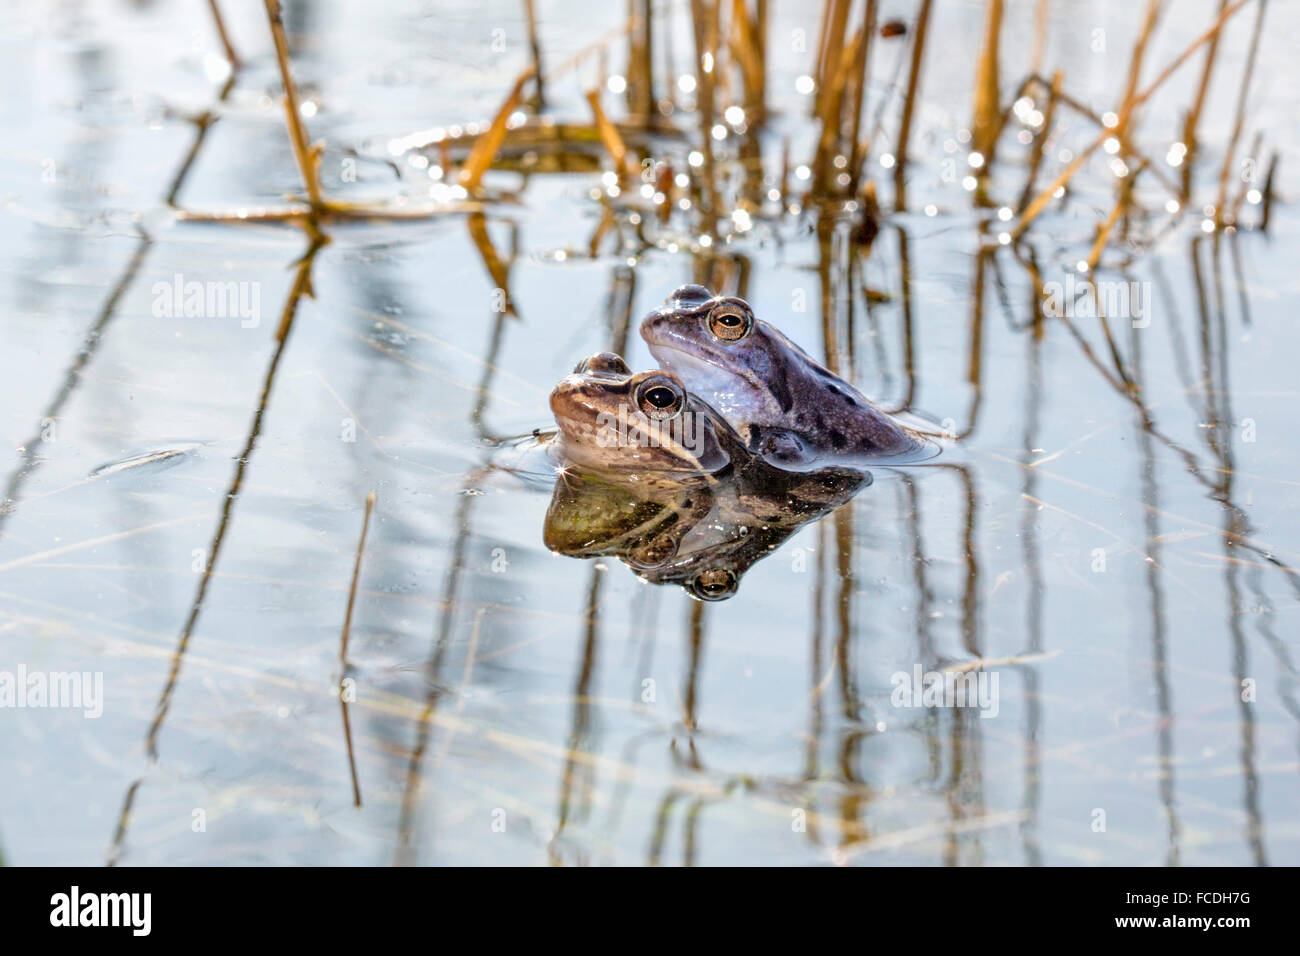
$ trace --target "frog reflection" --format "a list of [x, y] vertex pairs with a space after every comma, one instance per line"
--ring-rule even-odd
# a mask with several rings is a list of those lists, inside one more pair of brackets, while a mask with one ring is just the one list
[[678, 583], [693, 597], [705, 601], [727, 600], [737, 592], [742, 576], [753, 564], [777, 550], [797, 529], [842, 505], [872, 481], [869, 473], [859, 470], [830, 469], [808, 473], [793, 473], [774, 468], [755, 457], [731, 466], [705, 480], [659, 481], [651, 484], [568, 469], [556, 483], [545, 523], [544, 540], [550, 550], [573, 557], [611, 556], [620, 558], [645, 580], [657, 584]]

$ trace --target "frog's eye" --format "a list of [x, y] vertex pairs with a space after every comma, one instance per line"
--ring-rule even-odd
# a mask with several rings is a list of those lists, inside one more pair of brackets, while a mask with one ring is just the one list
[[686, 393], [680, 384], [666, 376], [656, 375], [648, 378], [639, 385], [636, 391], [636, 402], [641, 411], [651, 420], [661, 420], [668, 419], [680, 414], [686, 403]]
[[744, 338], [752, 328], [753, 322], [752, 315], [746, 307], [733, 302], [724, 302], [712, 309], [707, 317], [708, 327], [714, 337], [725, 342], [733, 342]]
[[733, 571], [723, 568], [706, 570], [697, 575], [689, 584], [689, 588], [692, 594], [700, 600], [709, 601], [717, 601], [727, 599], [736, 593], [740, 579]]

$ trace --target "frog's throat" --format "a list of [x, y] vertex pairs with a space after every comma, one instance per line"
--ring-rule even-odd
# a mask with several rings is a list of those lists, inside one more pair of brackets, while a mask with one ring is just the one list
[[[679, 374], [684, 380], [693, 371], [709, 378], [708, 387], [716, 391], [725, 391], [725, 386], [721, 383], [731, 380], [738, 380], [744, 383], [760, 403], [768, 404], [769, 389], [755, 371], [749, 368], [732, 368], [710, 358], [668, 342], [663, 342], [651, 348], [653, 354], [657, 348], [665, 352], [667, 357], [656, 355], [670, 370]], [[706, 389], [691, 387], [691, 383], [687, 380], [688, 389], [698, 394]]]

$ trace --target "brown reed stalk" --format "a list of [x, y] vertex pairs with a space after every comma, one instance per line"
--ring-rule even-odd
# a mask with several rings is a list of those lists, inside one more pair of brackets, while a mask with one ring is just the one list
[[983, 41], [977, 61], [972, 129], [972, 150], [981, 154], [986, 159], [981, 171], [987, 171], [992, 160], [997, 135], [1000, 129], [999, 64], [999, 43], [1003, 14], [1003, 0], [987, 0]]
[[1233, 130], [1224, 156], [1219, 178], [1218, 197], [1215, 206], [1215, 226], [1222, 226], [1224, 222], [1224, 207], [1227, 201], [1228, 184], [1237, 144], [1243, 128], [1247, 97], [1253, 76], [1267, 3], [1267, 0], [1258, 0], [1257, 14], [1252, 35], [1249, 52], [1239, 91]]
[[346, 667], [351, 625], [363, 556], [370, 521], [377, 498], [376, 492], [372, 491], [366, 496], [362, 528], [355, 555], [354, 566], [341, 636], [340, 655], [340, 663]]
[[1127, 151], [1128, 132], [1133, 110], [1133, 101], [1136, 96], [1146, 47], [1155, 28], [1161, 9], [1161, 0], [1148, 0], [1143, 26], [1131, 54], [1128, 77], [1117, 124], [1114, 134]]
[[625, 186], [636, 178], [638, 173], [637, 165], [616, 126], [611, 122], [601, 106], [599, 88], [587, 91], [585, 96], [591, 108], [602, 143], [613, 161], [621, 183]]
[[525, 15], [527, 23], [527, 31], [531, 60], [531, 66], [535, 80], [533, 103], [534, 108], [538, 111], [544, 110], [545, 100], [541, 49], [537, 21], [535, 0], [524, 0]]
[[234, 47], [227, 29], [217, 0], [209, 0], [210, 7], [214, 22], [220, 41], [224, 49], [226, 58], [233, 69], [237, 69], [241, 66], [241, 62]]
[[845, 141], [849, 158], [849, 193], [856, 193], [866, 155], [869, 147], [860, 141], [861, 119], [865, 103], [867, 78], [869, 71], [871, 41], [875, 31], [877, 12], [877, 0], [867, 0], [864, 22], [854, 52], [849, 75], [850, 86], [848, 128]]
[[895, 208], [902, 209], [905, 205], [904, 198], [905, 172], [916, 100], [919, 89], [919, 83], [932, 4], [932, 0], [922, 0], [913, 34], [913, 43], [907, 90], [902, 109], [894, 173], [895, 187]]
[[842, 154], [842, 127], [843, 101], [849, 73], [858, 57], [860, 48], [865, 44], [865, 27], [858, 30], [848, 44], [836, 59], [837, 67], [825, 92], [819, 117], [821, 128], [818, 147], [814, 158], [810, 194], [816, 197], [825, 197], [830, 191], [830, 179], [834, 156]]
[[786, 206], [789, 189], [789, 180], [791, 165], [791, 143], [788, 133], [782, 140], [781, 169], [779, 187], [782, 204]]
[[[716, 236], [718, 217], [720, 213], [712, 135], [716, 107], [715, 84], [717, 73], [717, 52], [719, 33], [719, 14], [721, 0], [691, 0], [696, 56], [697, 84], [696, 98], [701, 139], [700, 148], [703, 158], [701, 171], [703, 179], [702, 193], [705, 231], [710, 236]], [[706, 60], [711, 67], [706, 70]]]
[[765, 79], [763, 45], [758, 32], [764, 27], [758, 22], [758, 13], [752, 20], [748, 10], [747, 0], [733, 0], [731, 13], [732, 31], [731, 49], [733, 57], [740, 68], [744, 93], [743, 100], [747, 123], [751, 125], [761, 124], [765, 118]]
[[[1241, 208], [1251, 187], [1254, 177], [1247, 177], [1243, 176], [1231, 208], [1231, 213], [1227, 221], [1234, 224], [1239, 222]], [[1257, 157], [1259, 156], [1263, 135], [1262, 131], [1257, 131], [1253, 138], [1252, 143], [1247, 155], [1255, 165], [1255, 169], [1258, 169]]]
[[1064, 72], [1058, 69], [1054, 72], [1048, 94], [1048, 100], [1044, 113], [1044, 118], [1041, 132], [1034, 140], [1027, 176], [1017, 207], [1019, 212], [1023, 212], [1032, 195], [1044, 151], [1051, 134], [1057, 104], [1060, 98]]
[[653, 32], [651, 0], [628, 0], [628, 26], [629, 60], [627, 82], [627, 104], [629, 114], [647, 125], [654, 121], [655, 109], [653, 82]]
[[[1192, 168], [1197, 151], [1197, 131], [1200, 115], [1204, 105], [1216, 60], [1219, 37], [1217, 33], [1209, 43], [1205, 62], [1191, 110], [1186, 115], [1183, 128], [1182, 141], [1186, 149], [1182, 171], [1182, 187], [1180, 197], [1184, 205], [1190, 197]], [[1221, 16], [1229, 0], [1219, 0], [1219, 15]]]
[[826, 0], [823, 22], [823, 31], [814, 73], [817, 85], [814, 97], [812, 116], [824, 122], [827, 111], [826, 100], [831, 95], [839, 95], [840, 91], [836, 87], [836, 78], [840, 71], [840, 65], [845, 49], [845, 38], [851, 0]]
[[[1057, 176], [1055, 180], [1030, 203], [1010, 231], [1013, 238], [1018, 238], [1050, 202], [1056, 190], [1066, 184], [1111, 134], [1111, 130], [1103, 129], [1097, 137]], [[1174, 58], [1146, 88], [1133, 99], [1130, 109], [1136, 109], [1146, 102], [1192, 54], [1220, 31], [1225, 23], [1250, 0], [1237, 0], [1217, 18], [1215, 23], [1189, 44], [1178, 56]]]
[[1036, 0], [1034, 12], [1034, 37], [1030, 60], [1030, 73], [1035, 75], [1041, 72], [1043, 58], [1045, 54], [1048, 30], [1050, 21], [1050, 0]]
[[531, 65], [517, 79], [489, 127], [477, 140], [458, 175], [458, 183], [468, 191], [473, 191], [479, 187], [482, 177], [495, 158], [506, 133], [509, 119], [520, 103], [525, 85], [534, 74], [534, 69]]
[[285, 107], [290, 139], [311, 204], [315, 209], [322, 205], [322, 195], [318, 174], [318, 155], [309, 142], [301, 116], [298, 94], [290, 70], [288, 45], [278, 0], [264, 0], [272, 34], [285, 95]]
[[[371, 517], [376, 500], [376, 493], [372, 490], [366, 497], [363, 525], [357, 547], [342, 631], [339, 660], [344, 674], [349, 666], [347, 656], [352, 618], [355, 604], [363, 555]], [[355, 807], [360, 808], [362, 803], [358, 772], [353, 748], [349, 713], [346, 700], [340, 691], [340, 699], [344, 729]]]
[[1107, 218], [1099, 228], [1087, 260], [1089, 273], [1095, 270], [1115, 224], [1123, 213], [1129, 209], [1136, 180], [1145, 167], [1144, 163], [1139, 165], [1124, 180], [1119, 197]]
[[1274, 188], [1275, 175], [1279, 159], [1278, 154], [1275, 150], [1271, 157], [1263, 188], [1262, 205], [1259, 227], [1261, 231], [1268, 232]]

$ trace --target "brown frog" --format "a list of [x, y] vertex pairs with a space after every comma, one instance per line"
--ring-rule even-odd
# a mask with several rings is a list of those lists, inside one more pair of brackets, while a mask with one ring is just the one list
[[743, 444], [726, 422], [702, 401], [689, 394], [679, 378], [671, 372], [655, 370], [633, 374], [623, 359], [614, 353], [602, 352], [583, 360], [551, 393], [550, 404], [560, 432], [552, 446], [552, 457], [586, 470], [651, 478], [715, 474], [729, 466], [734, 452], [743, 452]]

